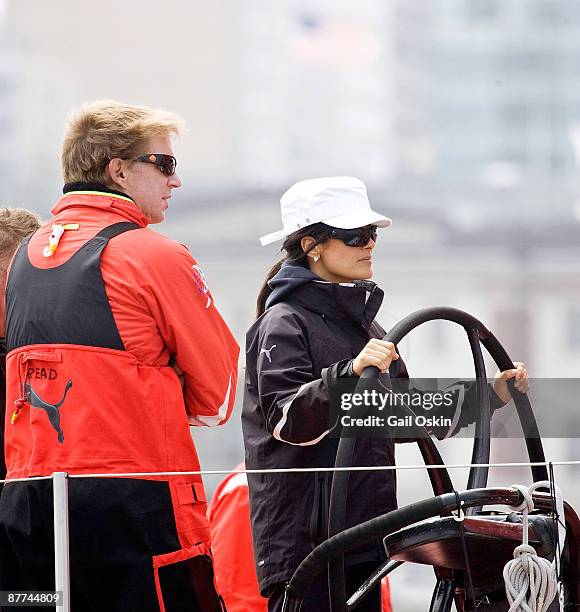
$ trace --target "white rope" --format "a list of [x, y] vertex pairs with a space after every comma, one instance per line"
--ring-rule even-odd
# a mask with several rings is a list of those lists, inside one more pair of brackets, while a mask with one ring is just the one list
[[[68, 478], [106, 478], [187, 475], [221, 475], [241, 473], [250, 474], [273, 474], [346, 471], [355, 472], [394, 471], [436, 469], [459, 469], [476, 467], [501, 468], [526, 467], [557, 466], [580, 466], [580, 460], [570, 460], [568, 461], [531, 462], [478, 463], [425, 465], [424, 464], [412, 465], [374, 466], [355, 466], [339, 468], [332, 467], [257, 469], [234, 470], [236, 469], [202, 470], [175, 472], [146, 472], [112, 473], [68, 474]], [[3, 483], [49, 479], [53, 477], [49, 476], [0, 480], [0, 484]]]
[[[555, 484], [548, 481], [539, 481], [528, 488], [521, 485], [510, 485], [514, 489], [519, 490], [525, 500], [518, 506], [510, 506], [511, 510], [523, 512], [523, 543], [514, 550], [514, 558], [505, 565], [503, 573], [508, 601], [510, 605], [509, 612], [546, 612], [558, 592], [558, 581], [557, 570], [558, 554], [562, 552], [566, 534], [565, 530], [563, 497], [560, 490]], [[555, 494], [557, 519], [558, 543], [554, 555], [554, 560], [550, 563], [547, 559], [539, 557], [534, 548], [528, 544], [528, 515], [534, 508], [532, 493], [539, 488], [553, 489]], [[560, 597], [560, 607], [563, 611], [563, 599]]]

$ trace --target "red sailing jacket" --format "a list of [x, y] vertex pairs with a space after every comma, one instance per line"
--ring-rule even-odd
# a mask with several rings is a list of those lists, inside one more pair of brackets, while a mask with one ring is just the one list
[[[15, 255], [7, 287], [7, 337], [10, 348], [11, 328], [19, 330], [19, 338], [36, 338], [35, 342], [14, 341], [7, 359], [6, 456], [9, 479], [64, 471], [75, 474], [198, 470], [199, 463], [188, 425], [210, 426], [223, 424], [229, 417], [234, 403], [239, 347], [217, 310], [198, 265], [184, 246], [146, 228], [146, 219], [131, 199], [111, 193], [71, 192], [62, 197], [52, 211], [55, 216]], [[175, 508], [179, 534], [184, 546], [208, 540], [209, 529], [205, 515], [205, 496], [200, 476], [169, 478]], [[55, 225], [66, 226], [54, 253], [46, 257]], [[107, 314], [108, 309], [112, 341], [100, 344], [97, 338]], [[104, 286], [103, 299], [108, 308], [92, 308], [87, 296], [99, 295], [98, 281]], [[130, 229], [105, 240], [100, 235], [123, 221]], [[29, 287], [17, 273], [24, 269], [37, 276]], [[89, 313], [79, 327], [76, 310]], [[94, 261], [100, 262], [99, 279], [94, 279]], [[76, 288], [63, 281], [59, 278], [76, 278]], [[183, 385], [175, 371], [174, 365], [183, 373]], [[75, 342], [68, 339], [89, 337], [89, 341]]]
[[[228, 612], [267, 612], [267, 599], [260, 595], [254, 562], [250, 524], [248, 483], [245, 473], [234, 473], [227, 476], [217, 488], [210, 504], [208, 513], [210, 522], [215, 579], [218, 590], [224, 599]], [[244, 464], [240, 464], [235, 469], [244, 469]]]
[[[211, 501], [208, 511], [211, 529], [212, 547], [216, 585], [226, 604], [228, 612], [267, 612], [267, 599], [260, 595], [254, 560], [250, 523], [249, 492], [246, 473], [230, 473], [218, 486]], [[388, 579], [384, 578], [381, 583], [382, 605], [382, 612], [392, 612]], [[237, 471], [246, 469], [242, 462], [234, 469]]]

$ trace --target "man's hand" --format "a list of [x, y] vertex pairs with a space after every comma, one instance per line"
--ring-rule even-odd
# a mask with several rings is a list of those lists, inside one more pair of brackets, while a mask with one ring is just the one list
[[525, 364], [521, 362], [514, 362], [516, 368], [503, 371], [503, 372], [498, 371], [495, 375], [493, 386], [495, 392], [502, 401], [506, 404], [512, 399], [507, 383], [508, 380], [515, 378], [515, 388], [522, 393], [528, 393], [529, 385], [528, 373]]

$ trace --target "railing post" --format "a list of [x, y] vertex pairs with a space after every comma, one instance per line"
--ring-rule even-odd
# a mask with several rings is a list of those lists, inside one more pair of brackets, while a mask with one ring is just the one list
[[70, 578], [69, 555], [69, 516], [68, 493], [68, 475], [64, 472], [55, 472], [53, 475], [53, 499], [54, 517], [55, 573], [55, 591], [62, 591], [62, 607], [58, 607], [59, 612], [70, 612]]

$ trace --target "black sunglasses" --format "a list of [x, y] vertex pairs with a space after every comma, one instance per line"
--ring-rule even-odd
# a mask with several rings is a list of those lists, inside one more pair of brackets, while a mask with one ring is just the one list
[[152, 153], [143, 155], [131, 161], [137, 161], [156, 165], [164, 175], [169, 176], [175, 174], [177, 162], [175, 157], [167, 154], [156, 154]]
[[378, 233], [376, 225], [370, 225], [352, 229], [347, 229], [331, 228], [330, 237], [340, 240], [347, 246], [358, 247], [367, 245], [371, 239], [375, 242], [377, 241]]

